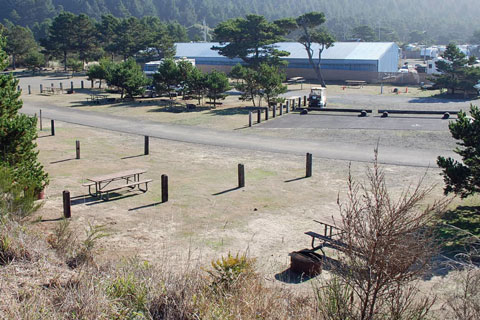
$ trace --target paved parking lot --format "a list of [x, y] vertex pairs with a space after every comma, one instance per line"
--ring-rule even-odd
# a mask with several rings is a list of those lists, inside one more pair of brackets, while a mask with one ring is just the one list
[[[408, 117], [396, 116], [391, 116], [387, 118], [383, 118], [377, 115], [370, 115], [367, 117], [359, 117], [356, 113], [348, 114], [338, 114], [315, 112], [311, 112], [306, 115], [301, 115], [297, 113], [293, 113], [272, 119], [261, 123], [257, 126], [264, 128], [309, 128], [332, 129], [356, 129], [389, 130], [410, 130], [433, 131], [448, 131], [448, 126], [449, 120], [441, 119], [442, 115]], [[454, 115], [451, 119], [456, 119]]]

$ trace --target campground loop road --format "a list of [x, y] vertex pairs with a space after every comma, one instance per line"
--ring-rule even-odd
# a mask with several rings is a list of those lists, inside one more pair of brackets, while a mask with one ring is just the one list
[[[233, 131], [222, 131], [204, 128], [164, 123], [111, 115], [92, 111], [85, 111], [72, 108], [54, 106], [36, 103], [25, 102], [21, 112], [31, 115], [38, 114], [40, 108], [44, 118], [75, 124], [137, 135], [147, 135], [151, 137], [168, 140], [222, 147], [241, 149], [246, 151], [251, 150], [287, 154], [304, 155], [308, 152], [313, 154], [315, 158], [331, 159], [360, 162], [372, 162], [374, 154], [373, 147], [359, 144], [354, 141], [350, 143], [334, 143], [326, 141], [280, 138], [254, 135], [249, 129]], [[453, 152], [445, 152], [445, 150], [400, 148], [393, 146], [382, 146], [379, 151], [379, 161], [384, 164], [395, 165], [436, 168], [436, 159], [438, 155], [454, 156]]]

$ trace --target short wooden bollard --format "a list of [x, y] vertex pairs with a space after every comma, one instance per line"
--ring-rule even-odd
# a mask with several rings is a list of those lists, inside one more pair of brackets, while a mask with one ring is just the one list
[[245, 176], [244, 165], [242, 164], [238, 164], [238, 187], [241, 188], [245, 187]]
[[71, 204], [70, 193], [68, 190], [64, 190], [66, 191], [63, 191], [63, 209], [64, 217], [67, 218], [71, 218]]
[[73, 82], [72, 80], [70, 84], [71, 84], [71, 91], [73, 92], [74, 87]]
[[302, 99], [300, 96], [298, 99], [298, 106], [301, 107], [302, 103]]
[[18, 90], [20, 93], [21, 89], [21, 88], [18, 84], [17, 88], [17, 92]]
[[291, 106], [291, 110], [294, 111], [295, 109], [295, 99], [290, 100], [292, 101]]
[[257, 123], [261, 123], [261, 111], [259, 108], [257, 111]]
[[43, 86], [44, 85], [40, 84], [40, 93], [44, 94], [43, 93]]
[[52, 118], [51, 123], [51, 135], [54, 136], [55, 136], [55, 128], [54, 121]]
[[92, 89], [94, 85], [94, 81], [92, 80], [91, 80], [91, 87]]
[[149, 136], [145, 136], [144, 139], [144, 155], [149, 155]]
[[305, 95], [303, 98], [303, 106], [306, 106], [307, 104], [307, 98]]
[[306, 156], [306, 177], [311, 177], [312, 175], [312, 163], [313, 163], [312, 159], [312, 155], [311, 153], [307, 153]]
[[253, 112], [249, 111], [249, 115], [248, 126], [251, 127], [252, 127], [252, 113]]
[[84, 82], [85, 81], [81, 80], [81, 89], [84, 89]]
[[289, 113], [289, 102], [287, 99], [286, 104], [286, 113]]
[[42, 118], [42, 110], [40, 109], [39, 115], [39, 119], [40, 131], [44, 130], [43, 129]]
[[61, 82], [60, 81], [59, 86], [61, 91], [63, 92], [63, 83]]
[[279, 108], [280, 112], [280, 115], [283, 115], [283, 104], [280, 104], [280, 110]]
[[54, 86], [54, 83], [51, 83], [51, 87], [53, 90]]
[[265, 109], [265, 119], [266, 121], [269, 120], [269, 109], [267, 106]]
[[276, 116], [276, 109], [277, 109], [276, 105], [273, 105], [272, 108], [272, 117], [275, 118]]
[[80, 141], [78, 140], [76, 140], [76, 159], [80, 159]]
[[168, 176], [164, 174], [161, 177], [161, 183], [162, 187], [161, 190], [162, 196], [161, 194], [162, 200], [162, 202], [167, 202], [168, 200]]
[[31, 92], [31, 87], [32, 86], [28, 85], [28, 93], [30, 96]]

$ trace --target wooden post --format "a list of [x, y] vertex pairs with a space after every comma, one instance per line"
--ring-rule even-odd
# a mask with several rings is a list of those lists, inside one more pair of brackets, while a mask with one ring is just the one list
[[298, 99], [298, 106], [301, 107], [302, 103], [302, 99], [300, 96]]
[[91, 80], [91, 88], [93, 88], [94, 84], [94, 80]]
[[73, 92], [74, 87], [73, 82], [72, 80], [71, 82], [71, 91]]
[[43, 86], [44, 85], [40, 84], [40, 93], [43, 93]]
[[312, 155], [311, 153], [307, 153], [306, 156], [306, 177], [311, 177], [312, 175]]
[[84, 82], [85, 81], [81, 80], [81, 89], [84, 89]]
[[283, 115], [283, 104], [280, 104], [280, 115]]
[[78, 140], [76, 140], [76, 159], [80, 159], [80, 141]]
[[162, 196], [161, 194], [162, 199], [162, 203], [168, 201], [168, 176], [164, 174], [161, 177], [161, 183], [162, 187], [161, 190]]
[[265, 109], [265, 119], [266, 121], [269, 120], [269, 109], [267, 106]]
[[292, 101], [291, 108], [292, 111], [296, 110], [295, 109], [295, 99], [290, 100]]
[[17, 87], [17, 91], [19, 91], [20, 93], [21, 89], [19, 84]]
[[277, 109], [276, 105], [273, 105], [272, 108], [272, 117], [275, 118], [276, 116], [276, 109]]
[[40, 108], [39, 116], [40, 124], [39, 122], [40, 126], [40, 131], [44, 130], [43, 129], [42, 122], [42, 111]]
[[257, 111], [257, 123], [261, 123], [261, 111], [259, 108]]
[[238, 164], [238, 187], [241, 188], [245, 187], [245, 176], [244, 165], [242, 164]]
[[70, 193], [68, 190], [64, 190], [66, 191], [63, 191], [63, 209], [64, 217], [67, 218], [71, 218], [71, 206]]
[[144, 139], [144, 155], [149, 155], [149, 136], [145, 136]]
[[289, 100], [287, 100], [286, 103], [286, 113], [289, 113]]
[[253, 112], [249, 111], [249, 118], [248, 122], [249, 120], [248, 125], [250, 127], [252, 127], [252, 113]]
[[32, 86], [28, 85], [28, 93], [30, 96], [31, 92], [31, 87]]
[[53, 90], [54, 86], [54, 83], [51, 83], [51, 87]]
[[59, 84], [60, 89], [62, 92], [63, 94], [63, 84], [61, 81]]
[[55, 136], [55, 130], [54, 121], [52, 118], [51, 123], [51, 135], [54, 136]]
[[304, 96], [303, 101], [303, 106], [306, 106], [307, 104], [307, 98], [308, 97]]

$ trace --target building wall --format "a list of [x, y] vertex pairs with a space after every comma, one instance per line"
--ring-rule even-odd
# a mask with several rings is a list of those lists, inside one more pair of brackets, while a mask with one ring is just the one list
[[384, 53], [378, 61], [378, 72], [397, 72], [399, 67], [400, 50], [398, 46], [396, 44], [392, 44], [389, 49], [384, 52]]

